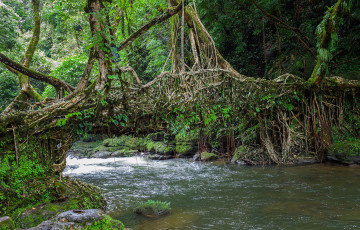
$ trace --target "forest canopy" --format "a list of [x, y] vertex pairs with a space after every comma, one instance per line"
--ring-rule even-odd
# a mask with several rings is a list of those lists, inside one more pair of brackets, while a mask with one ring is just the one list
[[[260, 78], [272, 79], [284, 73], [290, 73], [305, 79], [309, 78], [315, 66], [315, 60], [317, 53], [317, 27], [323, 19], [325, 12], [337, 1], [278, 1], [206, 0], [198, 0], [194, 2], [203, 23], [208, 30], [221, 54], [239, 72], [245, 75]], [[87, 1], [65, 1], [46, 0], [40, 1], [41, 31], [39, 42], [30, 67], [39, 72], [64, 80], [73, 86], [77, 84], [85, 67], [92, 42], [91, 33], [88, 21], [88, 15], [84, 10]], [[127, 48], [116, 54], [117, 61], [123, 66], [132, 66], [142, 81], [148, 82], [161, 72], [171, 47], [171, 26], [169, 20], [152, 28]], [[32, 4], [30, 0], [0, 0], [0, 51], [15, 61], [20, 62], [32, 35], [33, 17]], [[353, 1], [351, 10], [342, 13], [338, 20], [340, 25], [336, 35], [336, 44], [332, 47], [333, 57], [329, 66], [329, 75], [341, 76], [350, 79], [358, 79], [360, 63], [359, 56], [360, 48], [360, 10], [357, 1]], [[113, 41], [115, 46], [125, 39], [151, 19], [160, 15], [168, 8], [168, 2], [163, 0], [143, 1], [114, 0], [107, 4], [109, 16], [113, 29]], [[1, 109], [5, 108], [17, 94], [19, 87], [18, 78], [0, 63], [0, 79]], [[43, 97], [55, 97], [56, 93], [53, 87], [48, 84], [31, 79], [31, 83]], [[188, 59], [192, 59], [190, 42], [186, 40], [185, 53]], [[112, 53], [117, 51], [112, 47]], [[97, 74], [94, 70], [93, 77]]]

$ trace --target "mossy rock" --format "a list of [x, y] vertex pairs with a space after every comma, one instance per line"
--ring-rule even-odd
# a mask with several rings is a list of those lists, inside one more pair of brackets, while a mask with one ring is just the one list
[[112, 157], [130, 157], [135, 156], [138, 152], [138, 150], [129, 150], [121, 149], [123, 150], [119, 150], [115, 152], [110, 156]]
[[237, 147], [234, 153], [233, 157], [231, 161], [231, 163], [235, 164], [241, 161], [242, 157], [243, 157], [247, 150], [245, 146], [241, 146]]
[[61, 213], [54, 217], [49, 220], [43, 222], [34, 228], [30, 228], [30, 230], [43, 229], [74, 229], [95, 230], [100, 230], [111, 229], [124, 230], [124, 225], [120, 221], [112, 219], [111, 217], [107, 215], [101, 210], [96, 209], [82, 210], [71, 210]]
[[[47, 201], [42, 201], [42, 204], [37, 203], [29, 204], [19, 207], [11, 213], [11, 216], [15, 222], [16, 227], [26, 228], [25, 229], [36, 226], [42, 222], [62, 212], [73, 209], [94, 208], [105, 210], [106, 208], [106, 202], [103, 197], [99, 188], [76, 180], [70, 180], [65, 178], [61, 181], [55, 181], [54, 183], [42, 182], [43, 184], [48, 183], [48, 189], [55, 189], [59, 193], [57, 196], [57, 202], [49, 203], [44, 203]], [[62, 203], [58, 201], [63, 200]]]
[[202, 152], [200, 155], [201, 160], [204, 161], [209, 161], [216, 160], [218, 157], [216, 154], [208, 152]]
[[141, 138], [134, 137], [129, 135], [122, 135], [122, 136], [114, 138], [109, 138], [103, 141], [103, 145], [107, 147], [115, 147], [122, 146], [127, 147], [132, 149], [136, 149], [140, 148], [142, 143], [143, 143], [143, 139]]
[[134, 209], [135, 213], [141, 215], [149, 217], [158, 217], [163, 216], [169, 214], [171, 210], [170, 205], [170, 203], [166, 202], [149, 200], [147, 202], [141, 203]]
[[4, 217], [0, 217], [0, 230], [11, 230], [15, 228], [15, 226], [14, 222], [10, 217], [6, 216]]
[[177, 144], [175, 148], [176, 154], [177, 152], [178, 157], [183, 157], [192, 156], [198, 151], [197, 146], [186, 144]]
[[80, 207], [77, 200], [68, 200], [68, 201], [56, 203], [50, 203], [32, 207], [24, 210], [19, 216], [19, 219], [18, 219], [16, 224], [18, 227], [25, 228], [33, 227], [39, 224], [44, 221], [49, 219], [58, 214], [65, 211], [73, 209], [79, 209]]
[[169, 145], [162, 142], [157, 142], [149, 140], [146, 144], [146, 150], [152, 153], [162, 155], [173, 155], [175, 149], [173, 145]]
[[327, 152], [327, 159], [333, 161], [348, 165], [353, 164], [360, 164], [360, 140], [357, 140], [353, 141], [339, 143], [335, 143], [328, 147]]

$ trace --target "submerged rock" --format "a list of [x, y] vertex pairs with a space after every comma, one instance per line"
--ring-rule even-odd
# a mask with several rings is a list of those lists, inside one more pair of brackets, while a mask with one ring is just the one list
[[332, 145], [328, 147], [327, 152], [327, 158], [328, 160], [348, 165], [355, 164], [360, 164], [360, 140], [355, 141], [339, 143], [332, 144]]
[[4, 217], [0, 217], [0, 230], [10, 230], [14, 229], [14, 223], [12, 219], [10, 217], [6, 216]]
[[171, 209], [170, 207], [170, 203], [166, 202], [149, 200], [147, 202], [141, 203], [136, 207], [134, 211], [136, 214], [145, 216], [150, 217], [158, 217], [163, 216], [169, 214]]

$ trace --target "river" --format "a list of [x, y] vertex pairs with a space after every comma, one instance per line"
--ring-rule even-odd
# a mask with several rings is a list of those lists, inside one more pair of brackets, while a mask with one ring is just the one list
[[[360, 168], [326, 164], [319, 164], [299, 166], [275, 166], [255, 167], [230, 165], [219, 162], [205, 163], [182, 159], [178, 159], [163, 161], [153, 161], [140, 157], [128, 157], [130, 158], [88, 159], [82, 159], [68, 158], [65, 174], [102, 188], [108, 203], [108, 209], [110, 216], [123, 222], [125, 226], [137, 230], [188, 229], [215, 229], [220, 230], [237, 229], [360, 229]], [[171, 202], [172, 211], [170, 215], [156, 219], [139, 216], [133, 213], [133, 209], [140, 203], [150, 199]]]

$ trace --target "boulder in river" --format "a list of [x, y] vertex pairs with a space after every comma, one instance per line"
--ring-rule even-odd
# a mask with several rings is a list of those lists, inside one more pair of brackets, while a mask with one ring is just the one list
[[135, 208], [135, 213], [141, 215], [149, 217], [158, 217], [163, 216], [169, 214], [171, 209], [170, 207], [170, 203], [166, 202], [149, 200], [147, 202], [141, 203]]

